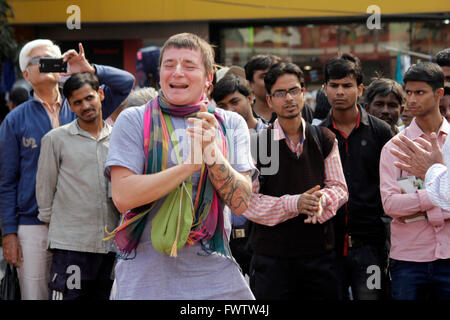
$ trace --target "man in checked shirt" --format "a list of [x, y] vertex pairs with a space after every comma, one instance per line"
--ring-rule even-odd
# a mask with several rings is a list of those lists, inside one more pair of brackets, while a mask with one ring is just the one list
[[[270, 107], [277, 115], [277, 120], [258, 136], [258, 153], [257, 166], [263, 179], [255, 180], [249, 209], [243, 214], [255, 223], [250, 238], [253, 254], [250, 269], [250, 285], [256, 299], [323, 299], [332, 300], [338, 298], [337, 281], [334, 270], [335, 257], [333, 252], [334, 232], [330, 220], [339, 208], [347, 201], [348, 195], [347, 188], [341, 164], [335, 135], [328, 129], [315, 127], [302, 120], [302, 110], [305, 98], [304, 79], [301, 69], [294, 64], [281, 62], [271, 67], [264, 80], [267, 93], [266, 99]], [[265, 162], [260, 151], [265, 149], [264, 144], [271, 153], [270, 163]], [[279, 169], [271, 172], [274, 167]]]

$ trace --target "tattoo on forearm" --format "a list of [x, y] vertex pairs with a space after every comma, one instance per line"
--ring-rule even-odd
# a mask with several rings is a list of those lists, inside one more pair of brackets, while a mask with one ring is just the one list
[[242, 174], [238, 173], [238, 177], [235, 171], [227, 164], [215, 164], [209, 168], [209, 176], [211, 181], [221, 198], [232, 211], [244, 211], [248, 208], [252, 192], [251, 185], [245, 180], [249, 179], [249, 173]]

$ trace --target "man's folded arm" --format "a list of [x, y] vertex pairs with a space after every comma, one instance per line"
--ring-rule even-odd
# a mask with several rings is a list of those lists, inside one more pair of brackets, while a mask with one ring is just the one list
[[45, 223], [49, 223], [52, 215], [52, 207], [58, 179], [59, 165], [59, 157], [56, 153], [52, 141], [51, 136], [45, 135], [41, 141], [41, 149], [38, 164], [38, 168], [36, 176], [36, 198], [39, 212], [38, 219]]
[[323, 197], [322, 201], [323, 211], [322, 215], [318, 217], [318, 223], [324, 223], [336, 215], [338, 209], [348, 201], [348, 190], [345, 179], [339, 153], [338, 145], [336, 140], [332, 150], [325, 160], [325, 171], [324, 188], [322, 189]]
[[105, 119], [112, 114], [117, 107], [127, 98], [133, 88], [135, 80], [134, 76], [129, 72], [108, 66], [100, 65], [94, 65], [96, 70], [96, 74], [99, 79], [100, 84], [103, 85], [103, 89], [105, 93], [105, 97], [102, 103], [102, 113], [103, 119]]

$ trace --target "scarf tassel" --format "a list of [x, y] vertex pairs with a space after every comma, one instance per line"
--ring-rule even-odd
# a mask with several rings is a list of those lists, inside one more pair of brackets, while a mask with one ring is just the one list
[[103, 241], [105, 241], [109, 240], [114, 237], [120, 231], [126, 228], [131, 224], [137, 220], [139, 220], [148, 213], [151, 209], [151, 206], [149, 209], [141, 213], [137, 214], [133, 212], [129, 212], [129, 213], [123, 215], [121, 221], [120, 225], [112, 231], [111, 232], [107, 230], [107, 226], [105, 224], [105, 233], [109, 235], [109, 236], [104, 238]]

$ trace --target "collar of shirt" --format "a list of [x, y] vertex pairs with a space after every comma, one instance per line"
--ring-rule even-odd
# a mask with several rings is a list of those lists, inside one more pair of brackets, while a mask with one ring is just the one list
[[33, 94], [34, 98], [41, 102], [48, 111], [53, 114], [56, 110], [60, 111], [59, 110], [62, 104], [62, 97], [58, 89], [58, 95], [56, 100], [53, 105], [51, 105], [48, 103], [42, 100], [38, 94], [34, 91]]
[[62, 103], [62, 98], [60, 93], [58, 89], [58, 95], [56, 100], [53, 105], [51, 105], [40, 98], [36, 92], [33, 93], [33, 97], [43, 105], [49, 117], [51, 124], [52, 127], [55, 128], [60, 126], [59, 118], [59, 114]]
[[274, 133], [274, 140], [277, 141], [284, 139], [285, 139], [289, 148], [299, 157], [302, 151], [302, 148], [305, 137], [305, 121], [302, 117], [302, 136], [298, 144], [296, 145], [293, 143], [291, 141], [285, 133], [283, 129], [279, 123], [278, 119], [275, 120], [273, 125]]
[[259, 117], [257, 120], [256, 128], [255, 126], [254, 130], [253, 128], [254, 132], [258, 132], [268, 127], [268, 125], [263, 122]]
[[[358, 129], [361, 123], [365, 124], [363, 125], [368, 125], [368, 116], [366, 111], [358, 105], [357, 107], [359, 112], [358, 115], [355, 127], [353, 128]], [[338, 131], [345, 137], [345, 135], [338, 129], [333, 117], [333, 108], [330, 113], [330, 115], [331, 123], [334, 129]]]
[[[415, 120], [416, 120], [414, 117], [413, 119], [408, 127], [404, 129], [404, 134], [413, 141], [420, 137], [424, 138], [429, 141], [429, 140], [424, 133], [417, 124]], [[450, 125], [446, 120], [444, 117], [443, 120], [441, 127], [439, 128], [438, 139], [443, 142], [444, 141], [440, 139], [445, 139], [445, 138], [448, 134], [450, 130]]]
[[[360, 124], [363, 124], [367, 126], [369, 125], [368, 115], [366, 111], [366, 110], [359, 105], [357, 105], [359, 112], [356, 128], [359, 128]], [[328, 128], [332, 128], [335, 129], [336, 127], [334, 120], [332, 116], [333, 112], [333, 109], [331, 109], [327, 116], [322, 122], [320, 125], [324, 126]]]
[[[70, 134], [75, 135], [79, 135], [93, 139], [94, 139], [92, 135], [86, 131], [81, 128], [78, 123], [78, 119], [72, 121], [69, 126], [69, 130]], [[101, 131], [97, 140], [99, 141], [107, 137], [111, 134], [112, 128], [109, 124], [104, 121], [103, 122], [103, 127]]]
[[256, 120], [260, 119], [264, 124], [268, 125], [274, 123], [274, 122], [277, 118], [277, 114], [274, 112], [272, 112], [271, 117], [269, 120], [265, 119], [256, 113], [252, 107], [252, 113]]

